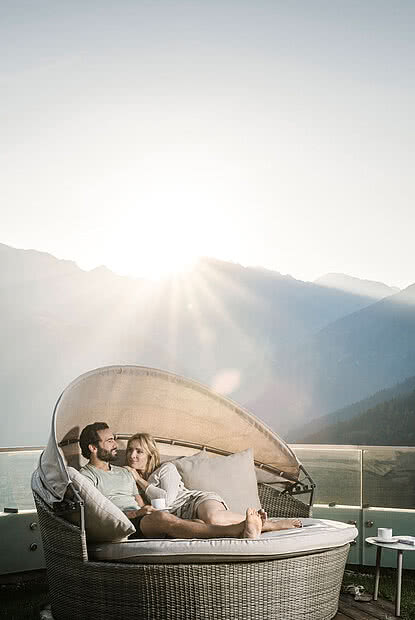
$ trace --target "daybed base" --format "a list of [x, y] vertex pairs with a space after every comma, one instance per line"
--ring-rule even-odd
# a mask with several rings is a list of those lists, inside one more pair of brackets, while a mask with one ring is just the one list
[[[107, 620], [132, 617], [136, 620], [329, 620], [336, 614], [343, 572], [349, 548], [348, 544], [333, 549], [297, 557], [249, 562], [201, 564], [126, 564], [107, 562], [89, 562], [85, 536], [78, 527], [58, 516], [34, 493], [43, 542], [50, 589], [53, 620], [89, 620], [93, 617]], [[280, 494], [270, 487], [259, 489], [263, 506], [270, 516], [308, 516], [308, 506], [289, 496]]]

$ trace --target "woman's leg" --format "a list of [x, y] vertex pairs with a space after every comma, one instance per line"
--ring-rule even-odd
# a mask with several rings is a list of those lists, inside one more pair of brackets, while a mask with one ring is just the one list
[[217, 500], [207, 499], [199, 504], [197, 511], [197, 517], [207, 524], [222, 525], [226, 525], [239, 524], [245, 520], [244, 515], [227, 510], [223, 504]]
[[280, 519], [276, 521], [272, 521], [268, 520], [263, 521], [262, 532], [276, 531], [295, 528], [302, 528], [302, 524], [301, 519], [291, 518], [289, 519]]
[[[197, 513], [198, 518], [208, 524], [223, 525], [240, 524], [245, 518], [243, 515], [227, 510], [222, 503], [216, 500], [205, 500], [198, 506]], [[277, 531], [285, 529], [289, 529], [302, 527], [302, 522], [298, 519], [281, 519], [277, 521], [271, 521], [266, 518], [266, 513], [263, 510], [259, 511], [262, 521], [262, 532]]]

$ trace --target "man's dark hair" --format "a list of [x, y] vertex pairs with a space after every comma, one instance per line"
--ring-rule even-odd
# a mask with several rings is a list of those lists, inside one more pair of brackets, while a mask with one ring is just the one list
[[82, 454], [86, 459], [90, 459], [91, 453], [88, 446], [91, 444], [97, 446], [100, 440], [100, 438], [97, 431], [105, 430], [109, 428], [108, 424], [104, 422], [94, 422], [94, 423], [87, 425], [81, 432], [79, 441], [81, 449]]

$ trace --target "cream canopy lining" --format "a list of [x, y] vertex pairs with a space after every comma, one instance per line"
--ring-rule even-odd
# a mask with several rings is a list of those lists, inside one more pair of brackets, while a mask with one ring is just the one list
[[208, 447], [220, 453], [232, 453], [253, 447], [255, 461], [278, 471], [285, 472], [289, 478], [298, 479], [300, 464], [293, 452], [284, 441], [261, 421], [235, 403], [196, 382], [168, 372], [140, 366], [111, 366], [94, 370], [80, 376], [65, 389], [55, 406], [50, 439], [40, 461], [39, 476], [50, 497], [42, 493], [48, 503], [62, 499], [69, 481], [61, 449], [58, 444], [67, 445], [79, 452], [79, 446], [75, 443], [83, 427], [95, 421], [106, 421], [116, 435], [129, 436], [137, 432], [146, 432], [169, 441]]

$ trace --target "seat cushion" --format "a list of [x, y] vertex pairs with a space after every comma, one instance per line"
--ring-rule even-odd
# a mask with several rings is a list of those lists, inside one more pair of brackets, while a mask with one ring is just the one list
[[277, 531], [263, 534], [257, 539], [218, 538], [212, 539], [141, 539], [115, 543], [88, 545], [88, 554], [90, 559], [96, 561], [108, 561], [137, 564], [148, 563], [175, 563], [180, 562], [201, 563], [245, 561], [295, 556], [344, 545], [355, 539], [358, 533], [356, 527], [341, 522], [308, 518], [303, 518], [303, 528]]

